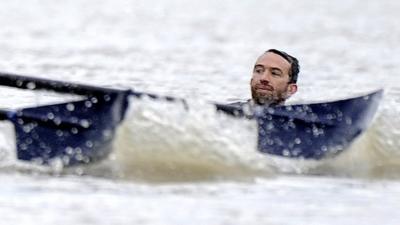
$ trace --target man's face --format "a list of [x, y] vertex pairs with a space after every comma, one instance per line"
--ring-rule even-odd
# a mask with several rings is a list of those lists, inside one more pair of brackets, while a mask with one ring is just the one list
[[278, 104], [282, 103], [289, 97], [297, 91], [297, 85], [293, 83], [289, 83], [290, 78], [289, 73], [291, 66], [289, 62], [285, 59], [279, 55], [271, 52], [267, 52], [258, 58], [255, 64], [251, 81], [251, 87], [252, 97], [254, 101], [258, 104]]

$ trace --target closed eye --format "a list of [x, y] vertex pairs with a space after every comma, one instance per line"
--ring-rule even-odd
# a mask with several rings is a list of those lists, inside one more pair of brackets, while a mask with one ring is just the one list
[[277, 76], [281, 76], [282, 74], [278, 72], [273, 71], [272, 74]]
[[256, 65], [253, 71], [255, 73], [260, 74], [264, 72], [265, 70], [263, 67], [259, 66]]
[[259, 74], [264, 72], [263, 71], [262, 69], [261, 69], [255, 69], [254, 72]]
[[278, 69], [272, 69], [271, 74], [275, 76], [281, 76], [284, 74]]

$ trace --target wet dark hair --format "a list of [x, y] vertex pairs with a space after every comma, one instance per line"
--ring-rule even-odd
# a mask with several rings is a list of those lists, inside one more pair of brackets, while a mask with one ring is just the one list
[[270, 49], [265, 52], [266, 53], [271, 52], [281, 56], [289, 62], [291, 66], [289, 73], [289, 79], [290, 77], [289, 83], [296, 83], [297, 81], [298, 75], [300, 70], [300, 66], [298, 60], [294, 57], [286, 53], [286, 52], [275, 49]]

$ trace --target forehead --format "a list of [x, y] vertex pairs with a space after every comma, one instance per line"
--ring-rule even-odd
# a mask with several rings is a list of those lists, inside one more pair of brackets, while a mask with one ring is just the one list
[[266, 52], [268, 53], [265, 53], [258, 58], [256, 62], [256, 65], [262, 65], [265, 67], [275, 67], [279, 68], [283, 71], [285, 72], [289, 72], [291, 66], [289, 62], [281, 56], [277, 54], [270, 52]]

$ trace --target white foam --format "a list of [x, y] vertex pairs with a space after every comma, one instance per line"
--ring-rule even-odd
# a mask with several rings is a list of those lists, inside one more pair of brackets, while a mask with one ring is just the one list
[[14, 126], [11, 122], [7, 121], [0, 121], [0, 131], [1, 129], [0, 136], [0, 167], [4, 167], [15, 164], [16, 160], [17, 160], [16, 153], [16, 138], [15, 133]]
[[12, 110], [29, 107], [36, 107], [45, 105], [62, 103], [84, 99], [80, 96], [71, 94], [62, 94], [50, 91], [36, 90], [35, 91], [18, 89], [10, 87], [5, 87], [1, 86], [0, 90], [2, 93], [2, 97], [0, 100], [1, 109], [7, 109]]
[[123, 172], [124, 176], [148, 179], [156, 178], [169, 180], [184, 179], [191, 179], [220, 176], [238, 176], [248, 173], [262, 172], [265, 176], [270, 169], [265, 160], [265, 155], [257, 152], [257, 129], [256, 122], [251, 120], [234, 118], [225, 114], [216, 112], [215, 107], [209, 103], [199, 102], [189, 105], [189, 110], [185, 109], [182, 104], [148, 99], [140, 100], [132, 97], [129, 111], [123, 124], [118, 130], [115, 142], [115, 154], [116, 162]]

